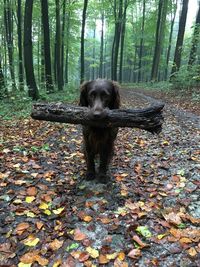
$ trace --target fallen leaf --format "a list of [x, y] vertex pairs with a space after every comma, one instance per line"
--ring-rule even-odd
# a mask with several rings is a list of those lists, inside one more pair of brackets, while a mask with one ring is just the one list
[[100, 254], [98, 260], [100, 265], [101, 264], [105, 264], [109, 262], [110, 260], [105, 256], [107, 255], [104, 255]]
[[62, 207], [61, 208], [55, 209], [53, 211], [54, 214], [58, 215], [62, 213], [62, 211], [66, 208]]
[[125, 257], [125, 253], [123, 252], [119, 252], [118, 256], [117, 257], [120, 261], [124, 261]]
[[40, 240], [40, 239], [36, 237], [32, 234], [30, 235], [24, 240], [23, 241], [24, 244], [28, 246], [36, 246]]
[[39, 206], [39, 209], [45, 210], [49, 208], [48, 204], [44, 202], [41, 202]]
[[28, 203], [32, 203], [35, 199], [35, 197], [33, 196], [27, 196], [25, 199], [26, 202]]
[[148, 238], [152, 236], [152, 235], [147, 226], [138, 226], [136, 229], [136, 231], [142, 235], [144, 237]]
[[171, 212], [168, 214], [163, 214], [163, 216], [167, 222], [175, 225], [178, 225], [182, 223], [182, 221], [178, 213]]
[[88, 253], [84, 252], [82, 252], [79, 256], [78, 260], [81, 262], [84, 262], [88, 260], [90, 256]]
[[87, 215], [87, 217], [86, 215], [83, 219], [83, 221], [88, 222], [92, 221], [93, 218], [92, 217]]
[[141, 252], [140, 249], [133, 249], [128, 253], [128, 257], [133, 258], [131, 259], [136, 259], [140, 257], [141, 256]]
[[36, 226], [38, 230], [41, 230], [44, 225], [44, 223], [39, 221], [37, 223], [36, 221]]
[[58, 250], [61, 246], [62, 248], [62, 246], [64, 242], [63, 240], [59, 241], [60, 240], [56, 239], [52, 241], [49, 245], [49, 246], [53, 251]]
[[188, 251], [187, 249], [187, 253], [192, 257], [195, 257], [197, 254], [197, 252], [195, 248], [191, 247]]
[[62, 264], [62, 260], [58, 259], [60, 260], [56, 260], [56, 262], [54, 262], [52, 267], [58, 267]]
[[91, 247], [87, 247], [86, 250], [93, 259], [94, 257], [94, 259], [99, 257], [99, 251]]
[[138, 243], [141, 248], [148, 247], [149, 245], [144, 243], [139, 237], [140, 236], [135, 235], [131, 238], [137, 243], [137, 245]]
[[27, 195], [30, 196], [36, 196], [37, 195], [37, 191], [36, 187], [32, 187], [34, 186], [30, 187], [27, 189]]
[[81, 229], [76, 229], [74, 232], [74, 240], [79, 241], [83, 240], [87, 238], [86, 234], [84, 234], [84, 233], [79, 230]]
[[24, 234], [22, 233], [30, 227], [30, 224], [28, 223], [23, 222], [23, 223], [18, 224], [15, 231], [16, 231], [16, 234], [19, 235]]
[[181, 237], [179, 241], [182, 243], [192, 243], [193, 242], [190, 238], [186, 237], [182, 237], [182, 239]]

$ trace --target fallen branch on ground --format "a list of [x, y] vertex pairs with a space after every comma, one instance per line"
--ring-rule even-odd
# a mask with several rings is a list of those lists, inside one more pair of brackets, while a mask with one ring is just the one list
[[153, 106], [147, 108], [134, 110], [135, 109], [123, 109], [107, 110], [105, 118], [94, 119], [91, 115], [90, 109], [86, 107], [82, 107], [71, 105], [66, 105], [59, 103], [52, 103], [48, 104], [42, 103], [38, 103], [33, 106], [33, 109], [31, 115], [33, 119], [49, 121], [64, 123], [79, 124], [86, 125], [103, 128], [106, 127], [131, 127], [143, 129], [149, 131], [153, 133], [159, 133], [162, 129], [163, 118], [162, 113], [163, 108], [165, 104], [160, 104]]

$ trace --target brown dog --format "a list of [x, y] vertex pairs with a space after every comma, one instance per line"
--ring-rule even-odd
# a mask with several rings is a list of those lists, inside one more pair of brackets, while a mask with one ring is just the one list
[[[117, 134], [119, 128], [102, 128], [87, 126], [83, 126], [84, 147], [84, 151], [86, 160], [87, 168], [86, 179], [91, 180], [95, 179], [95, 155], [99, 154], [100, 158], [99, 172], [97, 177], [99, 181], [103, 183], [107, 183], [109, 179], [107, 175], [108, 166], [113, 154], [114, 144]], [[119, 86], [114, 82], [108, 80], [100, 79], [89, 81], [90, 82], [84, 82], [81, 86], [80, 102], [80, 106], [85, 106], [91, 108], [91, 115], [93, 119], [104, 118], [106, 115], [106, 109], [119, 109], [120, 103]]]

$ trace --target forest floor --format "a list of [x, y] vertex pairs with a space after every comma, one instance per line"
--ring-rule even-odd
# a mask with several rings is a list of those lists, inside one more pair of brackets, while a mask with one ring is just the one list
[[0, 266], [60, 266], [67, 267], [82, 266], [149, 267], [153, 266], [172, 267], [195, 267], [200, 266], [200, 178], [199, 172], [200, 162], [200, 119], [197, 105], [193, 114], [194, 105], [190, 102], [189, 107], [179, 103], [168, 95], [136, 90], [121, 89], [123, 107], [142, 108], [156, 102], [160, 97], [166, 101], [164, 112], [165, 120], [162, 133], [157, 136], [142, 130], [121, 128], [116, 142], [115, 153], [110, 170], [111, 182], [107, 185], [102, 185], [95, 181], [87, 183], [84, 179], [85, 165], [82, 149], [81, 127], [72, 125], [37, 121], [30, 119], [1, 121], [0, 130], [0, 238]]

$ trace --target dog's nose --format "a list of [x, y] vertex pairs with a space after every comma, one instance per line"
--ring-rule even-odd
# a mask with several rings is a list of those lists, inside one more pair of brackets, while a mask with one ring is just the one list
[[93, 116], [96, 118], [101, 118], [103, 114], [103, 110], [94, 110], [93, 112]]

